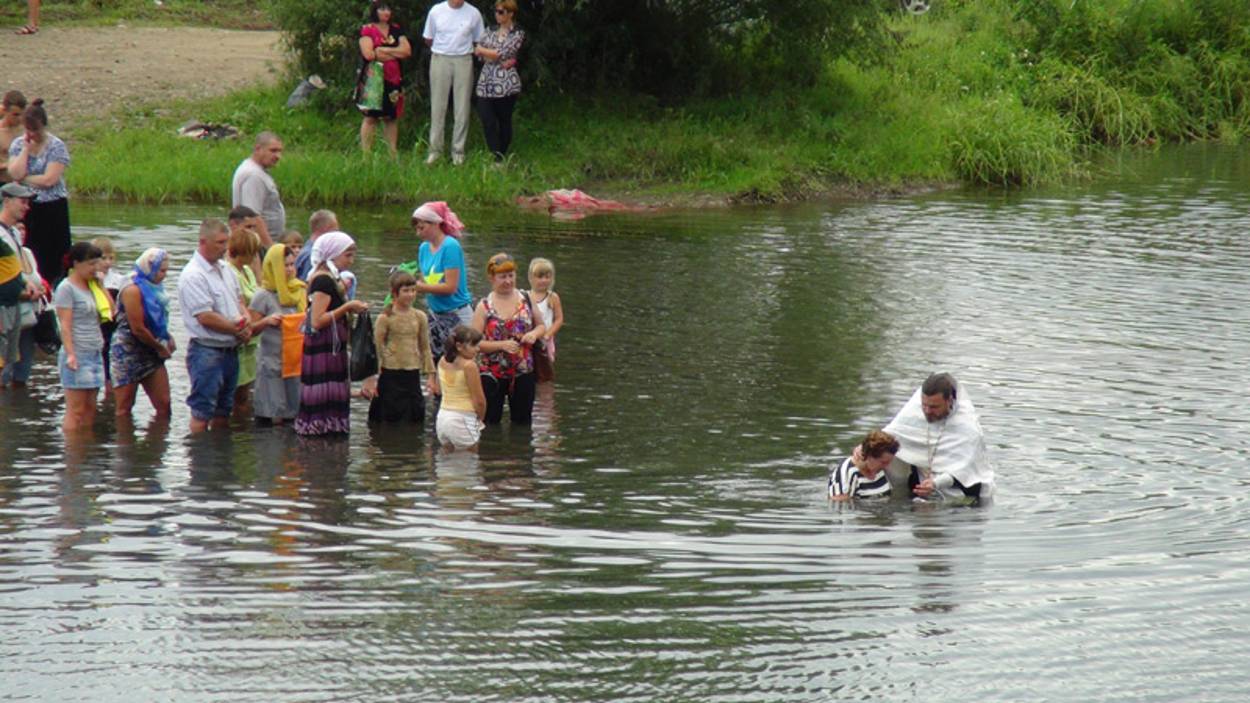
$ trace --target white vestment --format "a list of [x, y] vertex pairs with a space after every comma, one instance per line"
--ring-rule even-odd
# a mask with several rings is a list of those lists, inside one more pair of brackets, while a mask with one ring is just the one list
[[[917, 390], [884, 430], [896, 438], [901, 445], [895, 459], [920, 468], [923, 475], [932, 474], [935, 480], [944, 474], [952, 477], [965, 487], [981, 484], [981, 498], [987, 498], [993, 493], [994, 475], [976, 410], [965, 388], [958, 385], [952, 409], [945, 419], [930, 423], [924, 415], [921, 404], [921, 389]], [[946, 495], [963, 495], [957, 488], [943, 490]]]

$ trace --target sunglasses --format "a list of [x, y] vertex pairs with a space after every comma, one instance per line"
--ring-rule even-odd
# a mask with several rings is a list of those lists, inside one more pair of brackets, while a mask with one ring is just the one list
[[506, 14], [509, 11], [503, 8], [495, 8], [494, 12], [497, 16], [498, 15]]

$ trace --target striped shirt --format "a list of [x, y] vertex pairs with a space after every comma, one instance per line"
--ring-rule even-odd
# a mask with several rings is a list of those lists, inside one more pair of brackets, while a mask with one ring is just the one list
[[850, 456], [838, 464], [830, 474], [828, 482], [829, 497], [848, 496], [852, 498], [861, 498], [884, 497], [889, 496], [891, 488], [888, 478], [884, 470], [878, 473], [875, 479], [869, 480], [862, 476]]

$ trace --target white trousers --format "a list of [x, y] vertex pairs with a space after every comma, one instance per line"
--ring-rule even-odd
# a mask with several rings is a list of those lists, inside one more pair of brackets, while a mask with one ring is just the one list
[[465, 153], [473, 87], [473, 63], [471, 55], [453, 56], [433, 54], [430, 63], [431, 109], [431, 121], [429, 141], [429, 154], [438, 156], [443, 153], [447, 103], [450, 95], [454, 96], [454, 119], [451, 152], [453, 156], [463, 157]]

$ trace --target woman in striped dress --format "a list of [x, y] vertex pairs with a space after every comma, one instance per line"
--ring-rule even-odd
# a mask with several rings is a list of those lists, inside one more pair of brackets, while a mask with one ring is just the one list
[[301, 372], [300, 410], [294, 421], [294, 429], [299, 435], [312, 436], [347, 433], [350, 427], [350, 390], [348, 346], [349, 332], [346, 316], [367, 310], [368, 304], [359, 300], [348, 301], [340, 279], [340, 272], [350, 269], [356, 254], [356, 245], [350, 236], [342, 232], [330, 232], [320, 236], [315, 242], [312, 257], [312, 272], [308, 282], [309, 310]]
[[891, 489], [886, 470], [899, 448], [899, 442], [891, 435], [879, 430], [872, 430], [851, 455], [836, 466], [829, 476], [828, 493], [831, 500], [844, 501], [857, 498], [889, 497]]

